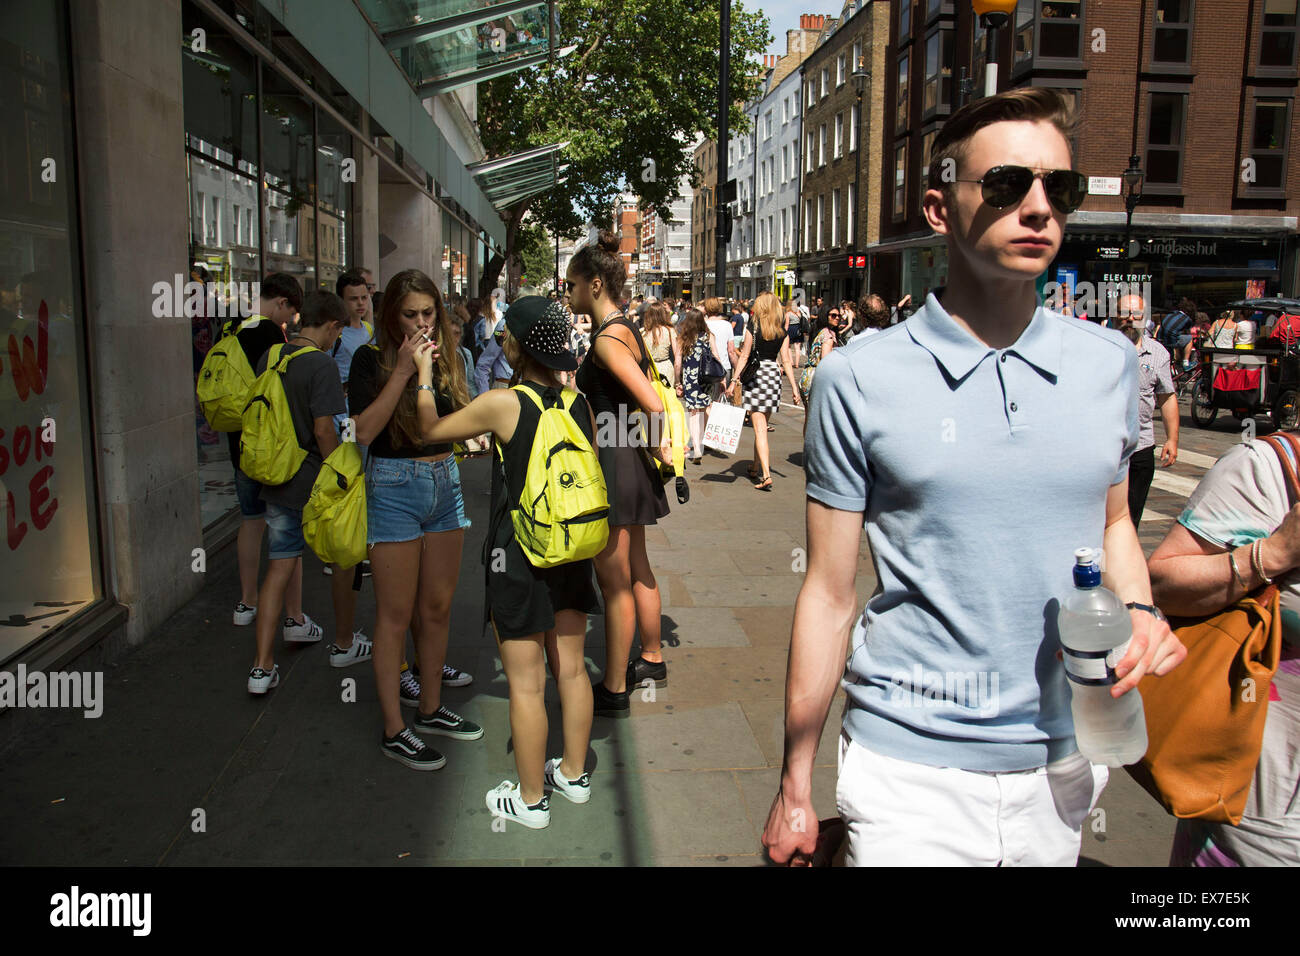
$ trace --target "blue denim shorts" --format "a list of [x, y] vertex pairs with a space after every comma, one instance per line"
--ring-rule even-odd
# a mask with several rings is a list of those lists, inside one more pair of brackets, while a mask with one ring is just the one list
[[266, 503], [266, 516], [268, 531], [268, 556], [271, 560], [300, 557], [306, 549], [302, 526], [302, 511], [278, 505], [274, 503]]
[[262, 485], [249, 477], [236, 466], [235, 471], [235, 489], [241, 513], [244, 519], [256, 519], [265, 517], [267, 508], [266, 504], [260, 499]]
[[372, 455], [367, 470], [367, 544], [403, 542], [417, 539], [423, 534], [469, 528], [470, 523], [465, 516], [459, 471], [454, 456], [436, 462], [376, 457]]

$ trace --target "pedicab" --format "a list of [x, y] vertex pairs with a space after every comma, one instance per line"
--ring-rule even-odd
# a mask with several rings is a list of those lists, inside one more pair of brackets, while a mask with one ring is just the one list
[[1204, 429], [1212, 426], [1220, 410], [1228, 410], [1238, 422], [1268, 416], [1273, 429], [1296, 429], [1300, 397], [1300, 300], [1269, 297], [1238, 300], [1225, 307], [1249, 314], [1260, 313], [1264, 315], [1253, 344], [1233, 348], [1197, 347], [1196, 354], [1202, 370], [1190, 400], [1190, 412], [1194, 425]]

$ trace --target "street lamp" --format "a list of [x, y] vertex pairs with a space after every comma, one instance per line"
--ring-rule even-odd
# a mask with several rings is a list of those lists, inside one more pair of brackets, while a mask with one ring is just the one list
[[1129, 166], [1122, 175], [1123, 182], [1127, 190], [1125, 200], [1127, 215], [1126, 219], [1125, 242], [1126, 255], [1129, 259], [1133, 259], [1133, 252], [1131, 236], [1132, 222], [1135, 209], [1140, 204], [1144, 178], [1144, 173], [1140, 164], [1140, 156], [1135, 154], [1130, 157]]
[[[851, 76], [856, 93], [856, 125], [857, 135], [855, 163], [855, 208], [851, 210], [854, 228], [852, 249], [855, 254], [860, 240], [860, 233], [858, 217], [858, 210], [863, 204], [860, 187], [861, 169], [861, 156], [863, 149], [863, 140], [864, 128], [862, 120], [862, 98], [872, 74], [864, 69], [865, 57], [860, 56]], [[862, 276], [859, 272], [857, 286], [858, 297], [862, 296]]]
[[986, 28], [987, 36], [985, 96], [996, 95], [998, 82], [998, 67], [996, 45], [997, 30], [1008, 25], [1017, 5], [1017, 0], [972, 0], [973, 11], [978, 15], [980, 24]]

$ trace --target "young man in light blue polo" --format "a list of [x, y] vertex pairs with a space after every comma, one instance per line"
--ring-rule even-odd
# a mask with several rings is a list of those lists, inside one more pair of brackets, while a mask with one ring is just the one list
[[[1039, 306], [1034, 283], [1059, 250], [1067, 215], [1083, 201], [1087, 182], [1071, 170], [1072, 116], [1057, 93], [1028, 87], [977, 101], [951, 116], [933, 146], [925, 211], [931, 228], [948, 239], [949, 282], [905, 322], [837, 349], [817, 370], [806, 439], [808, 568], [795, 610], [787, 679], [784, 768], [762, 841], [775, 862], [807, 865], [815, 849], [818, 828], [811, 800], [811, 772], [821, 731], [841, 677], [848, 697], [840, 746], [837, 797], [852, 865], [1075, 865], [1081, 825], [1107, 781], [1106, 767], [1094, 767], [1077, 752], [1056, 624], [1057, 604], [1070, 593], [1076, 548], [1104, 547], [1107, 585], [1125, 601], [1151, 607], [1145, 558], [1127, 511], [1127, 463], [1138, 443], [1137, 357], [1123, 335], [1046, 311]], [[1132, 691], [1144, 673], [1167, 674], [1187, 653], [1165, 623], [1143, 607], [1132, 607], [1133, 641], [1117, 669], [1116, 695]], [[864, 610], [856, 613], [854, 579], [862, 525], [866, 525], [880, 584]]]

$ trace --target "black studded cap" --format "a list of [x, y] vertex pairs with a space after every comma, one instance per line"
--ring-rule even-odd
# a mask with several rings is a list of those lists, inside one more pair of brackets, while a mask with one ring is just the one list
[[556, 301], [539, 296], [526, 296], [518, 299], [509, 306], [505, 316], [506, 327], [525, 352], [545, 366], [558, 371], [572, 371], [578, 367], [578, 362], [570, 347], [571, 324], [561, 305]]

